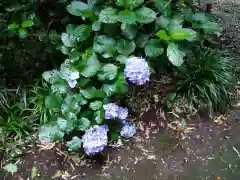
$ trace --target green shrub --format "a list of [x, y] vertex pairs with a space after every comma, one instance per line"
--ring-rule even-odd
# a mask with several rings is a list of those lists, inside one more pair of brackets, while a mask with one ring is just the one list
[[217, 53], [212, 51], [204, 51], [204, 52], [197, 50], [192, 57], [187, 60], [182, 67], [178, 69], [177, 84], [177, 89], [179, 96], [183, 96], [189, 100], [189, 103], [195, 106], [200, 104], [201, 102], [206, 104], [218, 110], [226, 110], [230, 105], [229, 91], [233, 84], [233, 74], [232, 70], [231, 63], [228, 59], [223, 57]]
[[[44, 81], [48, 83], [49, 87], [45, 92], [49, 91], [48, 95], [41, 96], [39, 100], [39, 110], [45, 114], [44, 123], [40, 130], [39, 138], [44, 141], [55, 141], [63, 138], [65, 135], [75, 131], [79, 131], [79, 136], [75, 136], [72, 140], [67, 143], [69, 150], [76, 150], [80, 148], [82, 140], [84, 149], [87, 154], [91, 154], [92, 151], [88, 149], [90, 144], [92, 147], [97, 137], [91, 137], [96, 132], [100, 133], [103, 137], [101, 146], [95, 148], [100, 152], [107, 143], [106, 134], [109, 129], [109, 134], [111, 139], [119, 139], [119, 134], [124, 137], [130, 137], [134, 134], [136, 130], [134, 126], [126, 122], [127, 109], [118, 106], [117, 97], [125, 97], [127, 90], [127, 83], [133, 83], [139, 85], [144, 85], [149, 79], [150, 72], [147, 64], [151, 64], [153, 69], [157, 69], [162, 60], [167, 59], [170, 66], [180, 67], [184, 62], [185, 58], [192, 47], [201, 42], [206, 34], [221, 30], [214, 23], [208, 20], [206, 13], [193, 13], [190, 6], [189, 8], [186, 3], [183, 7], [179, 7], [179, 3], [166, 0], [160, 1], [128, 0], [105, 1], [101, 0], [88, 0], [87, 3], [80, 1], [73, 1], [65, 7], [71, 15], [76, 16], [85, 22], [81, 24], [68, 24], [65, 32], [61, 34], [62, 43], [60, 50], [68, 57], [59, 69], [45, 72], [43, 74]], [[110, 120], [119, 117], [122, 121]], [[117, 113], [121, 108], [121, 116]], [[147, 63], [144, 58], [139, 57], [146, 57]]]

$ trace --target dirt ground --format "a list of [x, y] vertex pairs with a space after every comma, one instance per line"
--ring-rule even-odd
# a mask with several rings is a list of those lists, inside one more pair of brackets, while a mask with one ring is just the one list
[[[134, 139], [124, 143], [124, 145], [118, 148], [109, 148], [104, 151], [103, 155], [92, 159], [80, 156], [75, 154], [71, 155], [67, 155], [63, 148], [57, 145], [51, 150], [41, 148], [37, 146], [30, 150], [22, 160], [18, 162], [20, 169], [19, 173], [12, 176], [3, 177], [0, 179], [19, 180], [37, 179], [42, 180], [59, 179], [74, 180], [157, 180], [238, 180], [240, 176], [240, 155], [238, 149], [240, 152], [240, 140], [237, 138], [240, 131], [240, 110], [236, 108], [230, 112], [226, 119], [221, 116], [214, 122], [205, 118], [200, 118], [194, 121], [196, 129], [186, 140], [179, 142], [162, 131], [157, 122], [164, 121], [164, 113], [160, 117], [155, 114], [162, 109], [156, 108], [141, 117], [139, 120], [138, 132]], [[214, 2], [213, 8], [213, 13], [217, 15], [218, 21], [222, 24], [224, 31], [220, 38], [223, 45], [223, 50], [227, 50], [232, 57], [240, 57], [240, 0], [219, 0]], [[206, 0], [202, 3], [213, 2], [213, 1]]]

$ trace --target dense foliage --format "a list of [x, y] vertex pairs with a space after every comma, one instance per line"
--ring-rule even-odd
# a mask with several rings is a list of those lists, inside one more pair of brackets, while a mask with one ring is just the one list
[[166, 63], [168, 67], [174, 66], [179, 67], [183, 64], [189, 50], [202, 42], [205, 36], [211, 33], [217, 33], [220, 29], [216, 23], [209, 21], [210, 19], [207, 14], [199, 12], [193, 13], [191, 8], [182, 2], [161, 1], [127, 0], [106, 1], [98, 0], [88, 0], [87, 2], [79, 1], [73, 1], [65, 7], [71, 15], [79, 17], [84, 22], [80, 24], [68, 24], [65, 32], [61, 34], [62, 43], [61, 48], [62, 53], [68, 56], [68, 57], [59, 69], [48, 71], [43, 73], [44, 83], [47, 88], [48, 95], [39, 102], [40, 111], [45, 114], [41, 116], [44, 123], [40, 130], [39, 137], [42, 141], [55, 141], [61, 139], [66, 135], [74, 131], [79, 132], [79, 136], [74, 136], [72, 140], [67, 143], [69, 150], [76, 150], [80, 148], [82, 143], [86, 153], [90, 155], [102, 151], [108, 140], [107, 133], [112, 140], [120, 139], [120, 135], [125, 138], [129, 138], [133, 136], [136, 131], [136, 127], [127, 121], [128, 113], [126, 108], [118, 106], [124, 105], [118, 100], [118, 96], [125, 97], [127, 90], [127, 84], [144, 85], [149, 81], [151, 72], [158, 69], [157, 65], [168, 59]]
[[[175, 96], [179, 95], [185, 97], [193, 104], [197, 106], [202, 99], [207, 103], [217, 107], [221, 104], [220, 100], [228, 101], [229, 82], [232, 76], [227, 62], [214, 56], [198, 53], [192, 59], [192, 50], [198, 47], [202, 47], [210, 35], [216, 34], [222, 30], [208, 13], [196, 11], [192, 6], [192, 0], [179, 1], [175, 0], [111, 0], [107, 1], [101, 0], [72, 0], [47, 1], [23, 0], [19, 1], [11, 0], [0, 1], [0, 64], [3, 77], [8, 79], [18, 71], [17, 78], [35, 80], [39, 73], [45, 72], [30, 91], [24, 91], [19, 104], [14, 100], [5, 101], [4, 96], [0, 97], [3, 107], [0, 111], [5, 114], [0, 116], [0, 123], [4, 137], [10, 134], [25, 134], [32, 131], [31, 126], [40, 125], [39, 132], [39, 138], [42, 143], [60, 140], [70, 136], [73, 139], [66, 143], [70, 152], [83, 148], [86, 154], [93, 155], [103, 150], [109, 141], [121, 138], [131, 138], [136, 132], [136, 126], [128, 120], [129, 111], [125, 101], [128, 90], [128, 84], [141, 87], [147, 84], [155, 73], [164, 72], [177, 74], [177, 84]], [[173, 97], [170, 103], [174, 103]]]

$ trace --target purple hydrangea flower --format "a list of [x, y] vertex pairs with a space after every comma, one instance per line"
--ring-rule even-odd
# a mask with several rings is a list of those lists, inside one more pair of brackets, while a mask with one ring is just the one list
[[119, 106], [114, 103], [108, 103], [110, 104], [103, 105], [103, 106], [105, 113], [105, 119], [114, 119], [118, 118]]
[[150, 72], [148, 64], [145, 59], [138, 57], [133, 57], [126, 60], [126, 62], [124, 72], [125, 77], [127, 77], [130, 82], [137, 85], [142, 85], [149, 81], [150, 76]]
[[107, 133], [109, 130], [107, 126], [105, 125], [98, 126], [96, 125], [85, 131], [85, 133], [82, 138], [83, 146], [84, 150], [87, 155], [94, 155], [102, 151], [103, 151], [104, 147], [106, 146], [108, 142], [108, 138]]
[[127, 123], [126, 124], [125, 123], [121, 129], [120, 134], [120, 135], [125, 138], [129, 138], [133, 137], [136, 132], [136, 128], [135, 124], [131, 124]]
[[126, 108], [119, 107], [118, 114], [118, 118], [121, 120], [126, 120], [128, 116], [128, 109]]

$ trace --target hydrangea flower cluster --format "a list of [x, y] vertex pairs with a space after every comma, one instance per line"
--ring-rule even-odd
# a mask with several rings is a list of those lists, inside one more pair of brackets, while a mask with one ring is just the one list
[[79, 77], [79, 72], [78, 71], [75, 71], [71, 72], [68, 78], [68, 84], [70, 88], [75, 88], [75, 87], [77, 84], [77, 80]]
[[137, 57], [133, 57], [126, 60], [126, 62], [124, 72], [125, 77], [132, 83], [138, 85], [142, 85], [148, 82], [150, 77], [150, 72], [148, 64], [144, 58]]
[[102, 125], [100, 126], [96, 125], [85, 131], [85, 133], [82, 138], [83, 146], [84, 150], [87, 155], [94, 155], [102, 151], [107, 144], [108, 142], [108, 138], [107, 133], [109, 130], [107, 126], [106, 125]]
[[125, 123], [121, 129], [120, 134], [121, 136], [125, 138], [129, 138], [133, 137], [136, 132], [136, 128], [135, 124], [129, 124], [128, 122], [126, 123]]
[[75, 88], [77, 84], [77, 79], [79, 79], [80, 75], [81, 74], [77, 71], [75, 71], [71, 70], [68, 66], [70, 65], [66, 64], [65, 65], [61, 67], [60, 73], [60, 77], [68, 82], [69, 87], [71, 88]]
[[128, 110], [129, 109], [120, 107], [114, 103], [110, 103], [108, 104], [107, 104], [103, 106], [105, 113], [105, 119], [117, 119], [117, 118], [121, 120], [126, 120], [128, 116]]

